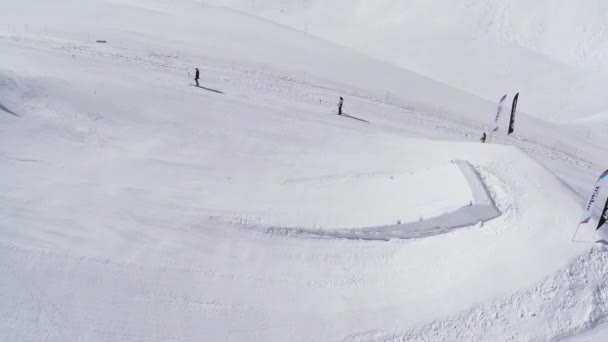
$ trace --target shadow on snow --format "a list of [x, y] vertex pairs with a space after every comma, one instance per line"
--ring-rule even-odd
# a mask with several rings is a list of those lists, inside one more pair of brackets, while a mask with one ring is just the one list
[[8, 113], [14, 116], [19, 117], [20, 117], [20, 116], [9, 109], [1, 104], [0, 105], [0, 110]]
[[206, 90], [212, 92], [220, 94], [225, 94], [225, 93], [219, 90], [205, 87], [204, 86], [196, 85], [192, 85], [198, 88]]
[[369, 121], [353, 116], [350, 115], [346, 113], [341, 113], [343, 114], [339, 116], [341, 116], [349, 118], [363, 122], [367, 123], [371, 123]]

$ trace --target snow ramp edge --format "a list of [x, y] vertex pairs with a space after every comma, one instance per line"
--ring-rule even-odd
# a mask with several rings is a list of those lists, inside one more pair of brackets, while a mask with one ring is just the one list
[[473, 202], [455, 211], [431, 218], [414, 222], [376, 227], [371, 227], [348, 229], [343, 228], [339, 229], [303, 228], [269, 227], [265, 228], [266, 232], [271, 234], [292, 235], [304, 235], [331, 238], [361, 240], [382, 240], [387, 241], [393, 239], [411, 239], [428, 237], [447, 233], [460, 228], [470, 227], [499, 217], [501, 214], [477, 170], [467, 161], [456, 160], [452, 162], [457, 165], [463, 174], [473, 194]]

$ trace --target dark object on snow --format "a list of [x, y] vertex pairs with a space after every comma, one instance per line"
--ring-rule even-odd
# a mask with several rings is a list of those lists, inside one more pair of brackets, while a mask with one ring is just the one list
[[371, 123], [368, 121], [363, 119], [350, 115], [347, 113], [342, 113], [340, 116], [347, 118], [353, 119], [359, 121], [367, 123]]
[[343, 99], [344, 98], [340, 97], [340, 100], [338, 104], [338, 115], [342, 115], [342, 113]]
[[104, 43], [104, 44], [108, 42], [105, 40], [96, 40], [96, 43]]
[[515, 116], [518, 102], [519, 94], [520, 93], [517, 93], [514, 98], [513, 102], [511, 115], [508, 133], [508, 135], [512, 134], [514, 131]]
[[199, 83], [200, 73], [198, 68], [196, 68], [195, 79], [196, 85], [199, 86]]
[[608, 200], [607, 200], [603, 210], [602, 212], [602, 216], [601, 216], [596, 230], [599, 230], [608, 220]]
[[485, 143], [486, 141], [487, 136], [485, 132], [482, 134], [482, 136], [480, 140], [481, 143]]
[[20, 116], [6, 107], [4, 106], [0, 103], [0, 112], [2, 112], [2, 111], [17, 117], [21, 117]]
[[205, 86], [195, 85], [191, 85], [196, 87], [198, 87], [197, 88], [212, 92], [219, 94], [225, 94], [224, 92], [216, 89], [204, 87]]

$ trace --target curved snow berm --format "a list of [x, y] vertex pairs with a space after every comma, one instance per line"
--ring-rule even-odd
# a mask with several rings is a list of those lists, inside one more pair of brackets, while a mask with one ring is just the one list
[[471, 190], [473, 201], [468, 205], [451, 212], [435, 217], [415, 222], [378, 227], [347, 229], [289, 228], [270, 227], [265, 230], [270, 233], [295, 234], [301, 234], [350, 239], [373, 240], [407, 239], [427, 237], [446, 233], [459, 228], [468, 227], [500, 217], [501, 213], [496, 206], [479, 174], [468, 161], [456, 160], [454, 162], [462, 172]]

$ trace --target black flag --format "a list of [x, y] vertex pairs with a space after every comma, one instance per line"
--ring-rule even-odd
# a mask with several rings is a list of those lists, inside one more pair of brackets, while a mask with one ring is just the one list
[[600, 218], [599, 223], [597, 229], [598, 230], [605, 224], [608, 219], [608, 199], [603, 210], [602, 215]]
[[516, 110], [518, 101], [519, 93], [517, 93], [514, 98], [513, 101], [512, 110], [511, 115], [509, 128], [508, 133], [508, 135], [512, 134], [514, 131], [514, 125]]

